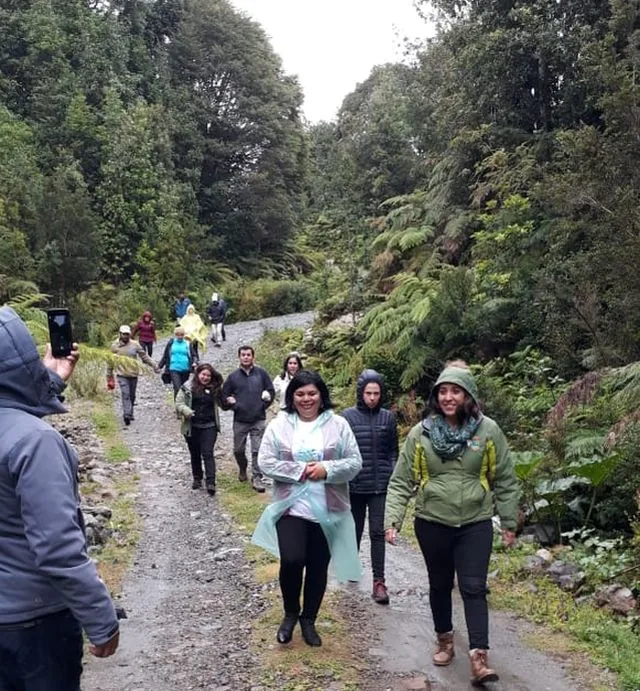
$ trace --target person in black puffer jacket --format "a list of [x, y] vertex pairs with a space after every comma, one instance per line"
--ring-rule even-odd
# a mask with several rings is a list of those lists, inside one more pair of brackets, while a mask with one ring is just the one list
[[350, 484], [351, 509], [355, 520], [358, 549], [361, 541], [367, 508], [369, 512], [369, 532], [371, 544], [371, 558], [373, 574], [373, 599], [380, 604], [389, 604], [389, 598], [385, 582], [384, 569], [385, 555], [384, 518], [387, 487], [398, 457], [397, 421], [394, 414], [382, 406], [385, 390], [382, 376], [372, 369], [366, 369], [360, 375], [357, 382], [357, 404], [342, 413], [355, 435], [363, 461], [362, 469]]

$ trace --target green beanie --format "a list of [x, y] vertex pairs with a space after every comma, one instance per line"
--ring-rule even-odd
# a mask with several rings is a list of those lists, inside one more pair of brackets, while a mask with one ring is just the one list
[[434, 407], [436, 403], [436, 393], [440, 384], [445, 383], [454, 384], [464, 389], [471, 397], [478, 406], [479, 404], [477, 385], [473, 376], [468, 369], [456, 366], [449, 366], [442, 371], [432, 389], [429, 399], [429, 406]]

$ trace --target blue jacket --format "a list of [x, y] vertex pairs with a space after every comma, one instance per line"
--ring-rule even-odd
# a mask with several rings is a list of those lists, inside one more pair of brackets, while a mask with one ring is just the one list
[[363, 394], [366, 384], [374, 382], [380, 385], [383, 401], [385, 391], [382, 377], [374, 369], [363, 370], [357, 381], [357, 405], [342, 412], [355, 435], [363, 461], [362, 470], [350, 483], [350, 492], [357, 494], [385, 493], [398, 457], [398, 447], [397, 424], [395, 416], [392, 412], [378, 405], [375, 409], [371, 409], [364, 403]]
[[64, 387], [63, 381], [44, 366], [29, 331], [13, 310], [4, 306], [0, 311], [0, 625], [25, 621], [69, 608], [85, 630], [91, 642], [99, 645], [108, 641], [118, 628], [114, 606], [104, 583], [100, 580], [94, 564], [88, 557], [77, 484], [78, 460], [74, 451], [61, 435], [40, 418], [48, 414], [66, 412], [57, 396]]
[[186, 315], [187, 310], [188, 306], [192, 304], [189, 298], [186, 297], [182, 300], [176, 300], [174, 307], [174, 311], [176, 319], [180, 319]]

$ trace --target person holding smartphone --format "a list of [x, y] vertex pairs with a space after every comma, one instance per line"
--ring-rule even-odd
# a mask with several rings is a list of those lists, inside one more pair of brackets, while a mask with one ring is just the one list
[[[134, 409], [137, 388], [138, 374], [138, 366], [136, 361], [128, 365], [126, 360], [122, 360], [115, 366], [110, 363], [107, 374], [107, 385], [109, 389], [115, 388], [114, 371], [121, 391], [123, 416], [124, 424], [128, 426], [134, 418]], [[118, 356], [129, 358], [135, 361], [139, 358], [157, 373], [161, 370], [138, 342], [131, 338], [131, 328], [127, 325], [121, 325], [118, 338], [111, 346], [111, 351]]]
[[87, 552], [77, 481], [78, 459], [74, 450], [60, 434], [42, 419], [46, 415], [67, 412], [60, 400], [60, 394], [73, 371], [79, 355], [77, 344], [71, 343], [70, 355], [55, 358], [48, 346], [43, 361], [26, 326], [11, 308], [3, 306], [0, 310], [0, 534], [3, 538], [0, 553], [0, 689], [46, 689], [50, 691], [80, 691], [84, 630], [90, 642], [89, 651], [99, 658], [115, 654], [119, 641], [119, 627], [112, 599]]

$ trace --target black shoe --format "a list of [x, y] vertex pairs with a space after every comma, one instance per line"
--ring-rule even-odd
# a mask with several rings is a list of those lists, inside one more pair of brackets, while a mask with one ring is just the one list
[[214, 482], [207, 482], [206, 485], [206, 490], [207, 492], [210, 496], [214, 496], [216, 492], [216, 486]]
[[318, 647], [322, 645], [322, 641], [316, 630], [314, 621], [310, 619], [306, 619], [300, 618], [300, 625], [302, 636], [306, 644], [313, 647]]
[[245, 482], [248, 480], [247, 473], [246, 469], [241, 469], [238, 474], [238, 478], [240, 482]]
[[298, 615], [286, 614], [277, 632], [277, 639], [278, 643], [283, 644], [289, 643], [292, 638], [293, 631], [298, 620]]
[[202, 480], [200, 479], [194, 478], [192, 484], [192, 489], [196, 490], [201, 488], [202, 486]]
[[130, 416], [124, 415], [123, 418], [124, 424], [127, 426], [129, 426], [132, 418]]

